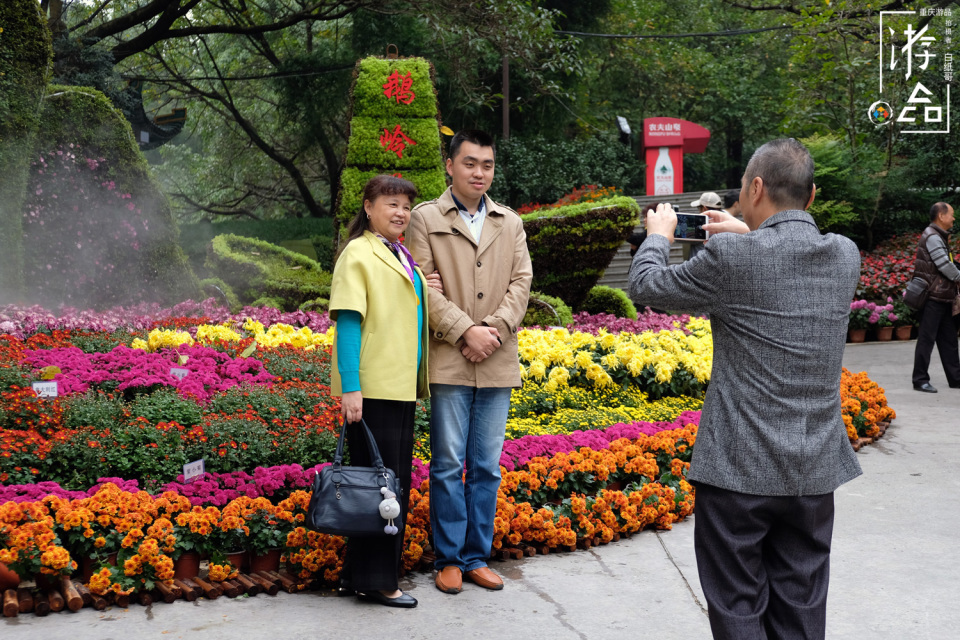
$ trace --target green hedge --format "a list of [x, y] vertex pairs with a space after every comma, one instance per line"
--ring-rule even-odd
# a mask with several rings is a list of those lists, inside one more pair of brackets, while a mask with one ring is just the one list
[[[391, 60], [369, 57], [358, 62], [351, 94], [352, 113], [348, 144], [337, 202], [335, 217], [341, 234], [361, 206], [362, 189], [367, 180], [377, 174], [399, 174], [417, 184], [420, 197], [425, 200], [436, 198], [446, 189], [446, 183], [433, 78], [433, 67], [426, 59], [412, 58]], [[404, 76], [409, 72], [412, 80], [411, 89], [416, 96], [409, 106], [385, 96], [383, 86], [395, 69]], [[394, 133], [399, 124], [402, 133], [417, 144], [404, 146], [400, 156], [381, 145], [381, 135]]]
[[638, 220], [640, 206], [630, 197], [616, 197], [605, 200], [537, 211], [522, 216], [534, 272], [533, 289], [562, 299], [574, 308], [579, 308], [610, 262], [614, 255]]
[[[354, 90], [353, 109], [354, 116], [379, 116], [386, 112], [406, 118], [435, 118], [437, 114], [436, 93], [431, 80], [430, 64], [423, 58], [387, 59], [369, 57], [360, 61]], [[385, 94], [384, 85], [396, 70], [400, 76], [405, 76], [409, 73], [412, 81], [409, 89], [414, 96], [409, 105]]]
[[295, 310], [305, 302], [321, 298], [329, 298], [331, 275], [322, 269], [318, 263], [300, 254], [263, 241], [230, 234], [214, 237], [208, 249], [206, 267], [234, 290], [241, 304], [250, 304], [256, 301], [270, 299], [271, 306], [280, 305], [287, 311]]
[[586, 298], [578, 310], [593, 314], [606, 313], [618, 317], [636, 320], [637, 316], [637, 309], [624, 291], [603, 285], [597, 285], [590, 289]]
[[573, 322], [572, 310], [561, 299], [534, 291], [530, 293], [527, 310], [521, 324], [525, 327], [536, 326], [546, 327], [551, 326], [565, 326]]
[[29, 169], [40, 121], [41, 102], [49, 72], [52, 50], [49, 29], [36, 0], [3, 0], [0, 4], [0, 124], [0, 253], [0, 302], [20, 301], [23, 290], [23, 257], [22, 208], [26, 192]]
[[[202, 270], [209, 242], [217, 235], [230, 234], [254, 238], [275, 244], [292, 240], [309, 239], [313, 244], [316, 252], [318, 242], [313, 239], [322, 236], [327, 238], [319, 243], [328, 247], [326, 253], [332, 253], [333, 221], [328, 218], [314, 218], [292, 218], [272, 220], [232, 220], [214, 223], [208, 221], [199, 223], [181, 226], [181, 246], [195, 268], [198, 272]], [[326, 268], [331, 268], [329, 262], [325, 263], [320, 251], [317, 251], [317, 260]]]

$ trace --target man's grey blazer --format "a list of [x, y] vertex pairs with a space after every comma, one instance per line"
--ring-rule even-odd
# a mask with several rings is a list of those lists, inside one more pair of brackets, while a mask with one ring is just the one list
[[649, 235], [634, 258], [629, 277], [631, 296], [640, 304], [677, 311], [708, 313], [712, 324], [714, 360], [688, 479], [747, 494], [789, 496], [826, 494], [862, 473], [842, 422], [839, 388], [850, 304], [859, 279], [860, 259], [856, 245], [846, 237], [821, 233], [810, 215], [800, 210], [786, 210], [769, 217], [757, 230], [746, 234], [723, 233], [712, 237], [695, 259], [672, 267], [668, 266], [669, 241], [661, 235]]

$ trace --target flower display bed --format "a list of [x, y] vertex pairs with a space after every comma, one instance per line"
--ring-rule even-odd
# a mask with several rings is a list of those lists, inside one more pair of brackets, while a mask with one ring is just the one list
[[[271, 593], [335, 585], [341, 568], [344, 539], [312, 532], [303, 527], [312, 476], [331, 456], [340, 405], [329, 393], [329, 320], [319, 314], [280, 314], [271, 310], [233, 317], [205, 302], [172, 310], [146, 309], [110, 316], [73, 313], [58, 318], [41, 310], [0, 309], [0, 322], [10, 323], [0, 341], [0, 560], [23, 576], [27, 586], [4, 592], [5, 615], [63, 609]], [[519, 336], [525, 384], [514, 392], [504, 448], [492, 556], [504, 559], [605, 544], [649, 527], [667, 529], [693, 512], [694, 491], [685, 478], [695, 441], [702, 395], [709, 378], [713, 346], [705, 320], [646, 315], [637, 321], [654, 330], [608, 332], [596, 316], [580, 316], [568, 329], [524, 330]], [[420, 458], [415, 460], [403, 556], [406, 571], [430, 567], [427, 402], [417, 416]], [[875, 437], [894, 415], [880, 389], [864, 375], [845, 372], [841, 389], [845, 422], [852, 441]], [[282, 549], [282, 570], [246, 571], [241, 559], [228, 560], [226, 552], [244, 549], [262, 556]], [[59, 398], [37, 398], [29, 384], [45, 373], [63, 387]], [[203, 566], [176, 577], [175, 559], [195, 554], [208, 558]], [[207, 473], [188, 484], [180, 473], [183, 463], [204, 458]], [[55, 582], [38, 589], [28, 585], [35, 576], [49, 576]], [[136, 376], [112, 362], [138, 362]], [[169, 374], [169, 366], [190, 371], [183, 380]]]

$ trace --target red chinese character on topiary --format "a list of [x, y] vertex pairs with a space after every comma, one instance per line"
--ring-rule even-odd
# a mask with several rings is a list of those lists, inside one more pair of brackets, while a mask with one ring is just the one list
[[398, 158], [403, 158], [403, 152], [407, 145], [413, 146], [417, 143], [411, 139], [401, 131], [401, 125], [397, 124], [392, 133], [386, 127], [383, 133], [380, 137], [380, 145], [390, 151], [395, 152]]
[[415, 93], [410, 90], [413, 80], [410, 71], [404, 76], [400, 76], [399, 71], [395, 70], [388, 78], [387, 83], [383, 85], [384, 90], [384, 95], [389, 98], [394, 98], [398, 104], [401, 102], [408, 105], [415, 99]]

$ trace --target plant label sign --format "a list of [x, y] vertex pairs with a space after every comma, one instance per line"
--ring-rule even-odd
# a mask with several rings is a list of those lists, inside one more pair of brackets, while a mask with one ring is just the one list
[[180, 380], [186, 377], [190, 372], [190, 370], [183, 368], [175, 367], [171, 367], [170, 371], [170, 375]]
[[200, 460], [188, 463], [183, 466], [184, 482], [189, 483], [196, 480], [204, 475], [205, 469], [204, 460], [200, 458]]
[[33, 381], [32, 386], [33, 390], [37, 393], [38, 397], [45, 398], [54, 398], [58, 397], [58, 383], [55, 381]]

